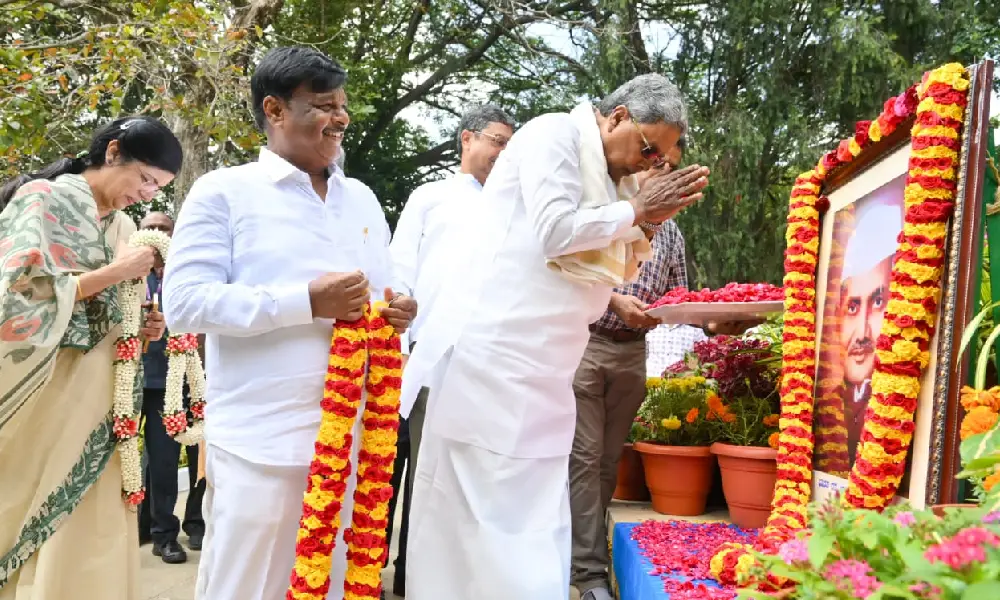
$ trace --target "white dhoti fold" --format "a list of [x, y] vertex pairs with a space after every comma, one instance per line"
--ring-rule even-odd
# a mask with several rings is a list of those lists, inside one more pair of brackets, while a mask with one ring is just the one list
[[[204, 500], [206, 531], [199, 569], [196, 591], [196, 600], [281, 600], [285, 598], [295, 560], [296, 539], [309, 466], [271, 466], [252, 463], [209, 444], [207, 448], [206, 470], [207, 488]], [[336, 541], [328, 600], [343, 600], [343, 585], [346, 569], [346, 546], [342, 534], [351, 521], [356, 478], [350, 477], [341, 514], [342, 526]]]
[[415, 477], [408, 544], [406, 577], [407, 600], [555, 600], [568, 598], [571, 544], [571, 521], [568, 487], [568, 456], [534, 459], [512, 458], [442, 437], [425, 429]]

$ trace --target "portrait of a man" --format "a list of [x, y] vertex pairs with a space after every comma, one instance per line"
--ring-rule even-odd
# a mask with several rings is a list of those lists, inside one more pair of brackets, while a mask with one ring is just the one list
[[854, 231], [848, 240], [841, 277], [840, 296], [837, 308], [840, 326], [839, 342], [843, 365], [845, 411], [849, 459], [853, 462], [871, 392], [871, 380], [875, 364], [875, 342], [880, 332], [885, 311], [889, 298], [889, 288], [893, 258], [896, 248], [896, 237], [902, 227], [901, 207], [897, 203], [873, 202], [859, 207]]
[[871, 394], [871, 380], [875, 368], [876, 346], [889, 300], [892, 267], [897, 245], [897, 238], [902, 229], [905, 177], [899, 176], [841, 208], [833, 216], [833, 247], [826, 273], [827, 289], [820, 301], [823, 305], [823, 317], [819, 332], [821, 342], [816, 394], [816, 436], [815, 469], [845, 480], [855, 459]]

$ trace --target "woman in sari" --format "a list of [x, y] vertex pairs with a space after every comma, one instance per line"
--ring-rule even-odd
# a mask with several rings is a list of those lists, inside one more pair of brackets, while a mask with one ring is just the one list
[[[33, 175], [23, 176], [0, 188], [0, 473], [0, 600], [134, 600], [138, 598], [139, 551], [136, 518], [122, 499], [122, 472], [110, 418], [113, 400], [115, 343], [120, 333], [121, 312], [117, 299], [117, 283], [147, 276], [157, 257], [153, 249], [126, 246], [136, 225], [120, 210], [135, 202], [148, 201], [180, 171], [182, 152], [178, 140], [162, 122], [145, 116], [115, 120], [96, 133], [88, 151], [73, 159], [64, 159]], [[149, 313], [141, 333], [154, 340], [164, 333], [161, 314]]]

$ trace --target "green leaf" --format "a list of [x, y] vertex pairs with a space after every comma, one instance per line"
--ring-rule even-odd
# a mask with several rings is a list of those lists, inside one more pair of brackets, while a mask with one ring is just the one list
[[888, 598], [893, 600], [897, 600], [901, 598], [910, 599], [918, 599], [919, 597], [908, 589], [899, 585], [891, 584], [884, 584], [876, 592], [867, 598], [867, 600], [880, 600], [884, 598]]
[[960, 446], [960, 452], [965, 469], [973, 471], [989, 468], [997, 463], [993, 460], [1000, 451], [1000, 427], [994, 426], [991, 430], [983, 434], [978, 434], [963, 440]]
[[991, 313], [994, 308], [1000, 306], [1000, 300], [990, 304], [982, 309], [965, 328], [963, 335], [961, 339], [958, 351], [958, 356], [962, 356], [971, 340], [976, 335], [981, 324]]
[[974, 583], [966, 588], [961, 597], [961, 600], [995, 600], [1000, 599], [1000, 582], [996, 581], [983, 581]]
[[814, 532], [809, 541], [808, 546], [808, 550], [810, 562], [814, 569], [819, 569], [823, 566], [833, 547], [835, 540], [833, 536], [820, 533]]
[[[979, 358], [975, 374], [975, 389], [980, 390], [984, 389], [986, 372], [990, 354], [989, 352], [982, 352]], [[984, 343], [983, 348], [992, 348], [997, 339], [1000, 338], [1000, 325], [998, 325], [990, 334]]]

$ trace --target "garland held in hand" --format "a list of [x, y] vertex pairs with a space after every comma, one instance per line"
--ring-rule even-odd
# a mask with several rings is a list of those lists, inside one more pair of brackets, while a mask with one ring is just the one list
[[[203, 438], [205, 395], [205, 375], [198, 351], [198, 340], [196, 334], [178, 334], [167, 337], [166, 354], [168, 361], [164, 406], [162, 418], [167, 434], [183, 446], [197, 445]], [[186, 409], [183, 404], [183, 384], [186, 376], [188, 382], [190, 395], [190, 408]]]
[[[788, 219], [785, 286], [786, 300], [778, 472], [771, 515], [756, 544], [758, 550], [770, 553], [807, 526], [807, 506], [810, 499], [813, 451], [813, 392], [815, 365], [815, 271], [818, 252], [819, 218], [827, 203], [818, 194], [827, 175], [838, 166], [848, 163], [869, 145], [888, 135], [904, 120], [916, 113], [906, 185], [904, 225], [892, 270], [889, 300], [881, 333], [876, 343], [876, 362], [872, 390], [855, 462], [844, 501], [851, 506], [881, 509], [894, 497], [905, 468], [905, 460], [912, 435], [921, 374], [929, 362], [929, 349], [936, 322], [948, 222], [954, 205], [961, 133], [969, 86], [968, 74], [960, 64], [950, 64], [926, 73], [921, 83], [887, 102], [877, 121], [858, 123], [855, 136], [824, 156], [815, 169], [800, 176], [792, 189]], [[747, 574], [753, 562], [742, 557], [753, 549], [747, 545], [725, 544], [712, 561], [713, 575], [720, 581], [732, 583]]]
[[340, 516], [351, 468], [352, 435], [364, 389], [368, 393], [362, 418], [363, 428], [351, 527], [345, 533], [348, 565], [344, 583], [345, 600], [378, 599], [381, 592], [380, 572], [388, 552], [386, 532], [398, 427], [402, 364], [399, 337], [385, 320], [377, 314], [385, 304], [378, 303], [366, 306], [364, 318], [352, 323], [338, 322], [334, 330], [322, 405], [323, 413], [309, 474], [296, 546], [296, 559], [286, 596], [287, 600], [323, 600], [329, 591], [332, 554], [341, 525]]
[[[142, 383], [136, 381], [142, 345], [139, 336], [142, 314], [142, 302], [145, 283], [142, 279], [119, 283], [118, 292], [122, 315], [121, 334], [116, 343], [116, 354], [114, 363], [115, 379], [113, 402], [113, 429], [117, 442], [122, 464], [123, 496], [129, 507], [137, 507], [144, 498], [138, 442], [138, 431], [141, 408], [141, 400], [137, 402], [136, 386]], [[151, 230], [140, 230], [132, 235], [128, 243], [132, 247], [152, 246], [165, 261], [169, 248], [169, 237], [162, 232]]]

